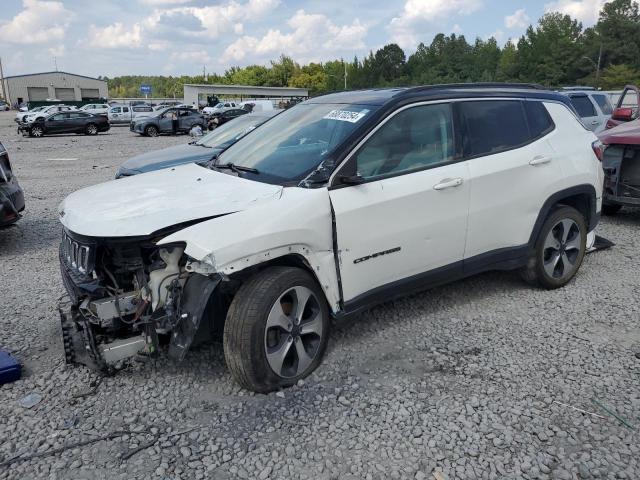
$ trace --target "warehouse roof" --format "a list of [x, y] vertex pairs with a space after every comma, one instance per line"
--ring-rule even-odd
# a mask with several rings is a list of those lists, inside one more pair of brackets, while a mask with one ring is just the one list
[[106, 80], [101, 79], [73, 73], [62, 71], [50, 71], [48, 72], [44, 72], [25, 74], [19, 75], [5, 76], [4, 78], [5, 80], [13, 78], [25, 77], [41, 75], [56, 74], [55, 73], [68, 75], [85, 78], [98, 81], [102, 81], [106, 82]]

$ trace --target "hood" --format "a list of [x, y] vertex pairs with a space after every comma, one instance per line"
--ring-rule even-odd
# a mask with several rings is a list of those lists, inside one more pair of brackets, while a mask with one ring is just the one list
[[201, 162], [209, 160], [217, 154], [220, 150], [189, 144], [183, 144], [155, 151], [149, 152], [133, 157], [122, 164], [118, 171], [128, 170], [137, 173], [142, 173], [187, 163]]
[[620, 125], [611, 129], [602, 132], [598, 134], [598, 137], [603, 144], [608, 145], [616, 144], [629, 145], [640, 145], [640, 120], [635, 120]]
[[121, 237], [149, 235], [161, 229], [185, 222], [241, 211], [280, 197], [282, 190], [281, 186], [257, 182], [210, 170], [194, 164], [189, 164], [111, 181], [80, 190], [68, 196], [59, 206], [60, 220], [66, 228], [77, 234], [92, 237]]

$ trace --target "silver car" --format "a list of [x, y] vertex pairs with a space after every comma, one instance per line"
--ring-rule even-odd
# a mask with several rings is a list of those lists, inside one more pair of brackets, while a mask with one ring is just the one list
[[563, 90], [562, 93], [570, 97], [571, 102], [583, 123], [587, 128], [595, 133], [598, 133], [604, 130], [607, 122], [610, 118], [613, 112], [613, 108], [608, 94], [604, 92], [586, 87], [570, 87]]

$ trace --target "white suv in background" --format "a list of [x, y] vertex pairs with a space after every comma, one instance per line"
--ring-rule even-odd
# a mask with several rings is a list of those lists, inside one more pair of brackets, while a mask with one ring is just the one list
[[81, 106], [80, 110], [96, 115], [102, 115], [107, 116], [110, 108], [108, 104], [99, 104], [101, 103], [95, 104], [88, 104]]
[[561, 92], [569, 97], [572, 104], [584, 124], [587, 128], [595, 133], [603, 131], [606, 127], [607, 122], [611, 117], [613, 110], [609, 95], [606, 93], [592, 88], [584, 87], [567, 87]]
[[226, 364], [236, 380], [245, 388], [263, 393], [294, 384], [319, 366], [327, 343], [331, 317], [345, 319], [383, 301], [489, 270], [519, 270], [526, 281], [547, 289], [563, 287], [575, 276], [585, 256], [587, 235], [597, 226], [601, 208], [603, 174], [597, 138], [578, 121], [567, 96], [523, 85], [469, 84], [346, 92], [312, 98], [276, 116], [206, 163], [183, 165], [89, 187], [68, 196], [59, 207], [64, 230], [60, 253], [62, 277], [70, 299], [60, 306], [67, 361], [93, 365], [104, 370], [139, 351], [162, 351], [162, 335], [169, 341], [168, 355], [181, 360], [194, 340], [206, 338], [209, 332], [222, 332]]

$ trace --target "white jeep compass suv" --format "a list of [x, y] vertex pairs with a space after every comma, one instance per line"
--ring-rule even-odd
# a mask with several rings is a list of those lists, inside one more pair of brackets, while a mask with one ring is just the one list
[[208, 163], [179, 166], [85, 188], [67, 197], [59, 208], [64, 231], [60, 251], [63, 278], [69, 298], [60, 308], [67, 361], [90, 364], [107, 371], [125, 357], [166, 350], [173, 358], [182, 359], [193, 342], [221, 332], [227, 366], [241, 386], [262, 393], [293, 384], [319, 366], [327, 343], [331, 317], [343, 319], [391, 298], [488, 270], [519, 269], [526, 281], [547, 288], [563, 287], [574, 277], [583, 260], [587, 235], [598, 224], [603, 177], [596, 137], [581, 124], [566, 96], [526, 85], [481, 84], [388, 89], [338, 93], [310, 99], [274, 117]]

